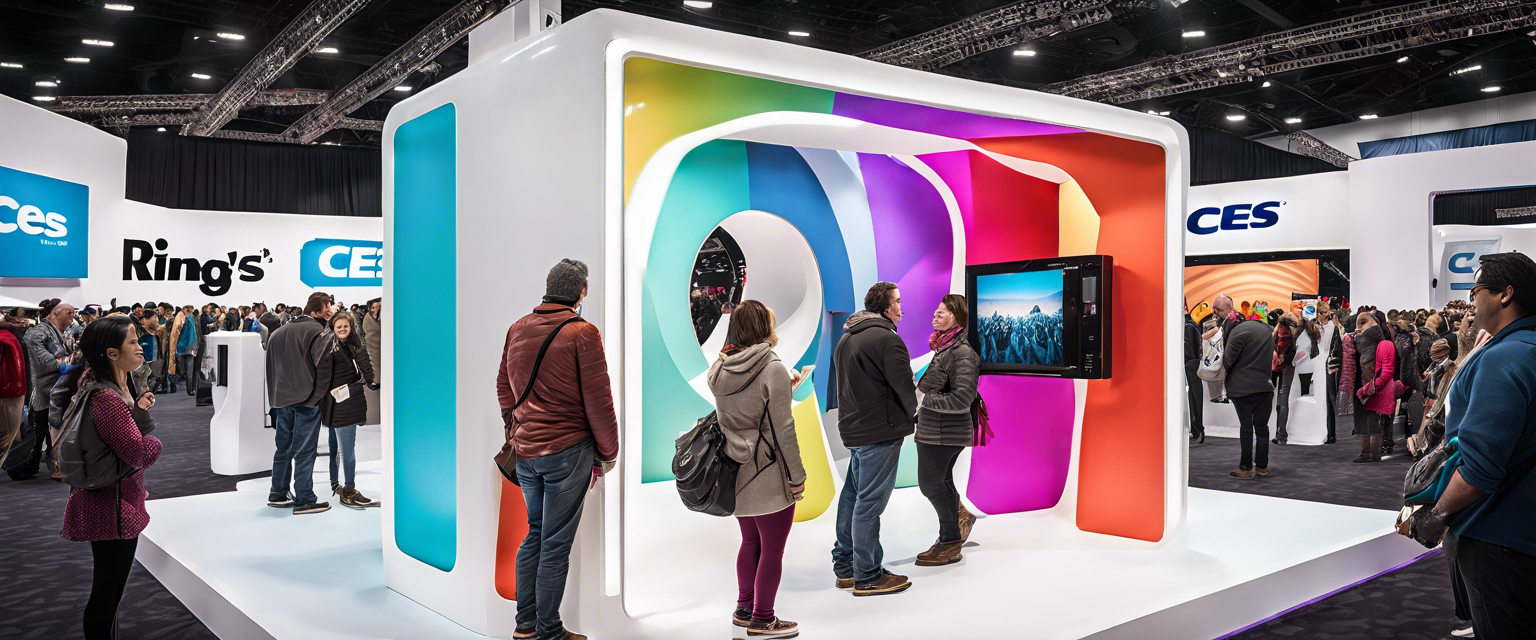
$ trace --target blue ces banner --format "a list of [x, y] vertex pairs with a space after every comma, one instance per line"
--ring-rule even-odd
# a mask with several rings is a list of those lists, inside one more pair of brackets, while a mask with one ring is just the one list
[[89, 190], [87, 186], [0, 166], [0, 277], [81, 279], [88, 277]]
[[382, 286], [382, 241], [371, 241], [318, 238], [307, 242], [302, 246], [300, 254], [300, 280], [306, 285], [313, 287]]

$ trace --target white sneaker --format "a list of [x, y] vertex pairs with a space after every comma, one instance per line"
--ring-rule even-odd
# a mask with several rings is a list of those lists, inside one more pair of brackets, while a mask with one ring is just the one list
[[1471, 625], [1465, 628], [1453, 630], [1450, 633], [1451, 636], [1459, 638], [1475, 638], [1475, 633], [1474, 629]]

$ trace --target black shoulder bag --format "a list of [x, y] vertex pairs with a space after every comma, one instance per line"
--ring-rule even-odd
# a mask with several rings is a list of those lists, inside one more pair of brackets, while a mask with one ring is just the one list
[[[515, 467], [517, 459], [513, 442], [515, 434], [515, 425], [506, 425], [506, 441], [500, 451], [494, 457], [495, 465], [503, 476], [512, 484], [520, 486]], [[558, 324], [543, 343], [534, 362], [527, 384], [510, 409], [513, 412], [525, 402], [530, 394], [541, 364], [550, 345], [563, 327], [571, 323], [583, 320], [578, 316], [574, 316]]]

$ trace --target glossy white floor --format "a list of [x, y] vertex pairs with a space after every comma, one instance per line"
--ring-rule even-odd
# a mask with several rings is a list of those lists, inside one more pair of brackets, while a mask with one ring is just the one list
[[[1116, 539], [1083, 534], [1056, 517], [1023, 514], [982, 518], [961, 565], [919, 569], [911, 560], [933, 540], [933, 512], [913, 488], [896, 492], [884, 520], [887, 566], [914, 579], [913, 590], [893, 597], [857, 598], [833, 588], [828, 553], [832, 533], [830, 516], [794, 527], [778, 603], [779, 613], [804, 625], [804, 638], [1215, 638], [1411, 560], [1423, 549], [1389, 531], [1393, 513], [1191, 488], [1187, 535], [1159, 549], [1140, 549]], [[221, 638], [350, 638], [450, 639], [480, 637], [384, 587], [379, 510], [334, 509], [329, 513], [297, 517], [263, 506], [266, 479], [244, 482], [237, 492], [150, 501], [154, 521], [140, 544], [139, 560]], [[727, 620], [734, 598], [733, 550], [737, 535], [734, 521], [697, 516], [695, 521], [672, 522], [667, 535], [642, 536], [631, 543], [629, 577], [645, 587], [630, 589], [625, 607], [631, 619], [604, 620], [606, 629], [578, 629], [599, 638], [726, 638], [733, 632]], [[357, 484], [365, 493], [381, 484], [377, 462], [363, 463]], [[644, 486], [642, 500], [677, 500], [667, 484]], [[676, 533], [683, 523], [691, 529], [685, 538]], [[326, 486], [322, 465], [316, 486]]]

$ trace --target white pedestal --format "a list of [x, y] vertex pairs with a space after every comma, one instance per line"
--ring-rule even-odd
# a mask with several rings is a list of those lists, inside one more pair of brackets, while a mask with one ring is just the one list
[[270, 469], [275, 451], [275, 434], [265, 428], [266, 403], [265, 384], [265, 354], [259, 334], [248, 332], [215, 332], [208, 336], [210, 350], [213, 354], [216, 379], [213, 389], [215, 413], [210, 423], [210, 459], [212, 472], [222, 475], [242, 475]]

